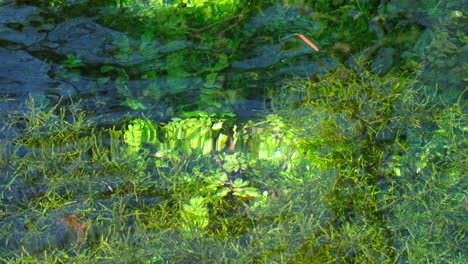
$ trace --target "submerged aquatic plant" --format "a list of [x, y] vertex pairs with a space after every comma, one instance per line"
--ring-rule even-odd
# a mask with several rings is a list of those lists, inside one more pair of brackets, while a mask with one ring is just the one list
[[[25, 111], [10, 111], [1, 117], [1, 137], [6, 143], [0, 147], [0, 203], [2, 230], [0, 234], [0, 261], [5, 262], [53, 263], [111, 261], [151, 263], [231, 262], [246, 263], [337, 263], [394, 263], [445, 262], [462, 263], [464, 259], [466, 200], [464, 178], [466, 149], [464, 104], [446, 105], [429, 88], [419, 89], [402, 76], [373, 75], [364, 71], [356, 73], [341, 65], [329, 74], [308, 80], [291, 80], [272, 92], [272, 111], [257, 120], [241, 124], [232, 119], [198, 114], [204, 111], [189, 111], [189, 118], [175, 118], [165, 123], [138, 117], [106, 129], [98, 126], [76, 104], [48, 107], [30, 99]], [[338, 5], [343, 1], [317, 1], [312, 4], [322, 9], [339, 7], [335, 16], [327, 16], [326, 23], [343, 26], [350, 20], [358, 19], [354, 26], [367, 33], [366, 17], [374, 3], [359, 1], [351, 3], [363, 13], [349, 18], [347, 8]], [[209, 96], [219, 96], [224, 78], [222, 71], [228, 65], [229, 51], [223, 51], [221, 56], [208, 53], [213, 70], [201, 68], [207, 100], [202, 105], [209, 105]], [[166, 36], [176, 36], [188, 31], [183, 19], [168, 21], [169, 11], [163, 9], [152, 27], [168, 26]], [[106, 67], [101, 69], [104, 75], [114, 71], [121, 80], [120, 93], [127, 95], [125, 82], [140, 69]], [[182, 58], [188, 53], [166, 57], [180, 67], [167, 72], [167, 76], [178, 77], [194, 72]], [[154, 56], [149, 33], [137, 45], [144, 56]], [[66, 243], [63, 232], [55, 225], [58, 219], [82, 243]], [[155, 83], [138, 91], [163, 99], [165, 91]], [[205, 38], [204, 31], [217, 30], [232, 20], [212, 24], [192, 34]], [[348, 29], [337, 35], [339, 39], [356, 38]], [[118, 58], [126, 61], [126, 44], [124, 40]], [[207, 45], [220, 46], [227, 39], [223, 36]], [[144, 70], [147, 79], [156, 79], [159, 73]], [[185, 88], [179, 83], [166, 80], [174, 90]], [[138, 102], [140, 95], [129, 92], [129, 97]], [[77, 212], [87, 211], [86, 222]], [[180, 25], [181, 31], [170, 30]], [[231, 42], [227, 49], [237, 46]]]
[[[164, 124], [141, 118], [130, 121], [121, 128], [96, 128], [83, 112], [73, 105], [68, 108], [39, 106], [31, 99], [28, 111], [12, 112], [4, 121], [3, 134], [8, 135], [8, 143], [1, 149], [2, 163], [1, 194], [5, 232], [0, 232], [2, 241], [15, 241], [3, 244], [0, 257], [6, 261], [43, 259], [52, 262], [76, 260], [87, 262], [96, 257], [147, 260], [154, 256], [165, 261], [182, 262], [192, 258], [203, 260], [210, 254], [220, 261], [239, 258], [241, 262], [266, 262], [285, 259], [298, 263], [313, 259], [323, 262], [343, 261], [364, 262], [418, 261], [428, 254], [422, 245], [428, 229], [432, 241], [447, 242], [443, 226], [453, 226], [447, 256], [434, 249], [430, 256], [433, 260], [455, 259], [460, 252], [463, 230], [459, 209], [466, 213], [461, 179], [464, 139], [461, 105], [451, 107], [431, 106], [429, 97], [418, 100], [420, 93], [403, 78], [395, 81], [382, 76], [369, 79], [362, 78], [338, 69], [335, 75], [325, 76], [316, 83], [296, 81], [289, 85], [283, 101], [273, 100], [275, 114], [265, 116], [263, 120], [234, 125], [234, 120], [205, 116], [174, 119]], [[59, 220], [81, 243], [60, 243], [62, 234], [53, 231], [57, 218], [66, 215]], [[74, 212], [87, 210], [86, 221]], [[395, 135], [387, 132], [395, 126], [402, 128]], [[219, 255], [219, 249], [231, 252], [232, 256]], [[423, 130], [431, 123], [438, 128], [432, 131]], [[127, 252], [142, 249], [137, 255], [127, 256]], [[57, 259], [53, 260], [43, 255], [46, 251]], [[298, 105], [296, 96], [299, 92], [303, 101]], [[410, 232], [416, 237], [408, 237], [402, 229]], [[28, 239], [18, 241], [13, 237], [24, 237]], [[434, 216], [441, 224], [433, 225]]]

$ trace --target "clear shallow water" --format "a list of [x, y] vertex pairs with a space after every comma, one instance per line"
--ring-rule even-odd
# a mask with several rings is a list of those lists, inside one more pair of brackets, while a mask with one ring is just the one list
[[[447, 145], [460, 128], [455, 126], [455, 134], [444, 135], [441, 123], [419, 130], [396, 120], [383, 127], [374, 139], [376, 148], [383, 149], [383, 161], [377, 166], [354, 171], [341, 167], [324, 169], [299, 158], [289, 165], [266, 161], [248, 163], [245, 176], [241, 170], [232, 172], [233, 176], [255, 182], [255, 187], [267, 195], [241, 206], [235, 202], [230, 211], [211, 212], [209, 231], [187, 231], [188, 227], [199, 227], [206, 218], [176, 224], [174, 220], [184, 215], [167, 209], [181, 207], [184, 213], [197, 194], [180, 186], [191, 186], [190, 176], [198, 171], [220, 170], [212, 160], [194, 160], [182, 165], [187, 169], [173, 170], [163, 167], [144, 165], [135, 156], [116, 155], [115, 160], [123, 168], [97, 168], [86, 153], [71, 161], [43, 162], [48, 169], [40, 167], [47, 154], [78, 149], [80, 144], [72, 137], [71, 145], [37, 147], [23, 146], [17, 153], [12, 143], [7, 144], [4, 158], [17, 163], [4, 164], [2, 225], [12, 232], [2, 234], [2, 241], [6, 246], [1, 257], [19, 257], [22, 246], [34, 256], [43, 256], [43, 252], [51, 252], [60, 258], [94, 256], [104, 259], [135, 259], [157, 263], [173, 260], [183, 263], [198, 261], [212, 262], [229, 260], [241, 263], [276, 261], [280, 263], [330, 254], [329, 260], [348, 254], [356, 256], [366, 247], [351, 242], [369, 239], [384, 244], [372, 252], [370, 259], [396, 258], [398, 250], [405, 251], [406, 232], [425, 233], [412, 225], [427, 226], [433, 221], [422, 217], [419, 222], [408, 221], [412, 216], [409, 210], [430, 214], [423, 205], [396, 199], [400, 213], [393, 212], [383, 217], [395, 194], [390, 191], [395, 184], [409, 197], [427, 196], [436, 197], [444, 188], [427, 190], [416, 183], [423, 181], [439, 186], [439, 179], [424, 162], [440, 159], [447, 163], [445, 154], [433, 158], [416, 148], [402, 153], [403, 145], [424, 146], [435, 152], [445, 148], [455, 154], [461, 144]], [[252, 13], [239, 27], [239, 41], [243, 43], [237, 50], [208, 47], [192, 38], [171, 40], [153, 35], [137, 36], [104, 26], [98, 18], [49, 18], [41, 8], [4, 2], [0, 10], [3, 65], [0, 71], [3, 87], [1, 92], [4, 123], [8, 114], [25, 112], [24, 101], [32, 96], [38, 105], [71, 107], [76, 101], [89, 118], [97, 119], [93, 126], [119, 126], [133, 117], [150, 116], [153, 121], [168, 121], [171, 117], [198, 110], [218, 113], [234, 111], [243, 120], [265, 118], [259, 114], [269, 110], [269, 100], [282, 99], [264, 97], [268, 90], [301, 89], [293, 84], [314, 77], [314, 73], [323, 74], [343, 62], [360, 73], [363, 69], [354, 65], [352, 54], [374, 60], [372, 66], [384, 72], [392, 66], [403, 67], [397, 61], [413, 56], [415, 61], [431, 60], [415, 52], [436, 42], [425, 27], [431, 25], [429, 12], [403, 19], [398, 23], [416, 23], [417, 33], [405, 32], [417, 40], [401, 51], [390, 45], [392, 24], [375, 33], [375, 26], [369, 26], [371, 39], [352, 45], [337, 37], [338, 31], [324, 30], [324, 25], [312, 22], [314, 11], [293, 2], [278, 2]], [[370, 150], [360, 145], [370, 132], [362, 132], [359, 119], [378, 120], [379, 114], [370, 103], [351, 118], [344, 113], [293, 111], [285, 119], [298, 120], [305, 115], [300, 128], [314, 135], [327, 122], [336, 122], [341, 130], [334, 133], [351, 139], [349, 146], [352, 159], [366, 159], [362, 152]], [[314, 31], [326, 31], [317, 43], [323, 51], [316, 53], [293, 34], [305, 29], [313, 36]], [[453, 81], [439, 97], [449, 102], [460, 101], [461, 84]], [[426, 65], [417, 79], [428, 87], [415, 97], [438, 94], [425, 78], [434, 70]], [[463, 199], [460, 195], [458, 180], [453, 177], [450, 206], [462, 209]], [[338, 137], [321, 143], [319, 154], [327, 153]], [[36, 168], [22, 165], [15, 156], [39, 161]], [[3, 139], [12, 139], [23, 130], [20, 124], [11, 134], [2, 134]], [[396, 106], [393, 115], [407, 116], [409, 110]], [[387, 8], [407, 11], [404, 4], [388, 3]], [[327, 252], [325, 248], [334, 242], [347, 245], [342, 252], [337, 245]], [[401, 13], [388, 11], [387, 19], [395, 21]], [[407, 181], [418, 187], [417, 191], [400, 187]], [[364, 230], [380, 229], [375, 239]], [[450, 213], [455, 222], [466, 212]], [[226, 227], [233, 229], [223, 236], [215, 235]], [[368, 178], [372, 173], [394, 177]], [[412, 258], [410, 253], [398, 260], [403, 263]], [[195, 182], [213, 176], [206, 172]], [[367, 179], [360, 183], [346, 180], [348, 176], [352, 179]], [[101, 250], [107, 242], [115, 250]], [[366, 203], [382, 203], [380, 207], [367, 206]], [[433, 214], [442, 215], [444, 211], [435, 208]], [[106, 134], [103, 144], [112, 145]], [[47, 150], [34, 156], [34, 149]], [[301, 96], [284, 101], [301, 101]], [[175, 175], [181, 179], [164, 181]], [[86, 230], [86, 235], [79, 232], [81, 226]], [[432, 230], [435, 238], [441, 230]], [[448, 84], [443, 77], [439, 85]], [[379, 34], [387, 35], [386, 43]], [[318, 92], [314, 94], [319, 100], [322, 95]], [[81, 136], [88, 139], [89, 131]], [[158, 162], [146, 157], [145, 161]], [[284, 167], [285, 172], [275, 170]], [[349, 167], [356, 165], [350, 160]]]
[[[180, 114], [182, 106], [187, 105], [185, 111], [197, 109], [212, 112], [228, 112], [234, 110], [239, 113], [249, 116], [252, 109], [262, 109], [264, 92], [294, 75], [304, 78], [314, 72], [322, 74], [329, 68], [337, 65], [337, 61], [325, 55], [316, 55], [291, 34], [298, 28], [318, 28], [313, 23], [304, 19], [295, 20], [300, 16], [299, 9], [293, 6], [285, 8], [282, 4], [274, 4], [263, 13], [246, 21], [245, 25], [240, 27], [240, 34], [246, 37], [244, 50], [234, 53], [220, 54], [215, 50], [193, 40], [164, 40], [150, 34], [138, 38], [100, 25], [97, 18], [48, 18], [40, 8], [28, 6], [17, 6], [5, 3], [2, 8], [3, 26], [3, 39], [6, 44], [3, 52], [7, 62], [4, 66], [5, 79], [12, 78], [2, 93], [10, 97], [27, 98], [27, 94], [32, 93], [56, 103], [60, 97], [82, 99], [87, 108], [92, 108], [93, 101], [100, 101], [108, 108], [118, 108], [123, 105], [129, 108], [151, 108], [160, 115]], [[67, 68], [63, 63], [67, 55], [80, 60], [75, 69]], [[208, 102], [196, 104], [193, 99], [201, 96], [199, 92], [208, 94]], [[209, 89], [223, 86], [225, 95], [211, 95]], [[213, 83], [207, 84], [207, 75], [217, 72], [219, 76], [213, 76]], [[112, 68], [102, 74], [102, 67]], [[274, 27], [269, 24], [281, 22]], [[287, 26], [290, 33], [284, 33]], [[17, 90], [18, 82], [23, 83]], [[275, 28], [284, 32], [274, 32]], [[10, 72], [13, 67], [18, 72]], [[110, 79], [103, 84], [105, 78]]]

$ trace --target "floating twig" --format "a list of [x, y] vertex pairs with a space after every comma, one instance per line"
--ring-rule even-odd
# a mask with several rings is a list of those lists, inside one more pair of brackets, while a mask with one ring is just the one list
[[314, 44], [306, 37], [302, 34], [295, 33], [293, 34], [298, 36], [306, 43], [316, 51], [318, 52], [319, 50], [319, 48]]

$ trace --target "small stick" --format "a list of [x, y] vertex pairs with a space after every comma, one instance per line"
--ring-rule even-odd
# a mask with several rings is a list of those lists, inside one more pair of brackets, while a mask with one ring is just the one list
[[103, 181], [101, 181], [105, 186], [106, 184], [106, 186], [110, 192], [114, 192], [114, 191], [110, 185]]
[[307, 38], [302, 34], [295, 33], [293, 34], [298, 36], [306, 43], [316, 51], [318, 52], [319, 50], [320, 49]]

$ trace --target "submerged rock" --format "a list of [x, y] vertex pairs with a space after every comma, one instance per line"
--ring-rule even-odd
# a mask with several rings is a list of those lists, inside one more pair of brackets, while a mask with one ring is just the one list
[[15, 97], [21, 96], [25, 96], [30, 93], [34, 94], [43, 93], [50, 85], [50, 83], [54, 81], [48, 75], [50, 65], [32, 56], [24, 50], [12, 51], [2, 48], [0, 48], [0, 57], [2, 58], [2, 62], [0, 65], [0, 81], [2, 88], [0, 91], [0, 97], [15, 95]]
[[378, 51], [377, 55], [371, 65], [371, 71], [375, 74], [382, 74], [386, 73], [392, 68], [393, 64], [393, 58], [396, 50], [392, 48], [382, 48]]

